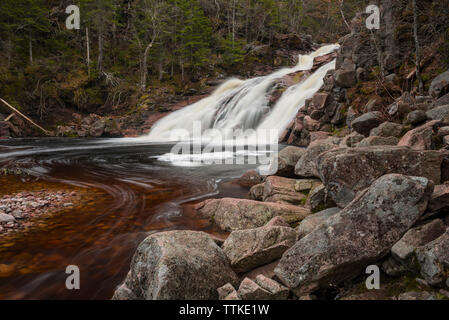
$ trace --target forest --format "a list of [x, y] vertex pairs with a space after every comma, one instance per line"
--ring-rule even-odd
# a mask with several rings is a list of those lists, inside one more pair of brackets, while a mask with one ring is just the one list
[[[0, 96], [18, 109], [51, 128], [72, 119], [72, 113], [124, 116], [145, 110], [164, 111], [164, 103], [177, 96], [201, 95], [209, 85], [217, 80], [235, 76], [246, 78], [264, 73], [256, 70], [262, 65], [273, 68], [294, 63], [291, 52], [282, 55], [282, 49], [301, 48], [301, 41], [310, 41], [316, 44], [337, 42], [339, 38], [351, 32], [351, 18], [364, 11], [369, 1], [348, 0], [76, 0], [3, 0], [0, 5]], [[442, 58], [443, 69], [449, 60], [448, 23], [448, 8], [443, 1], [418, 1], [419, 19], [418, 35], [423, 49], [431, 45]], [[394, 2], [402, 13], [400, 24], [395, 24], [392, 37], [408, 50], [402, 53], [401, 64], [416, 64], [413, 34], [413, 12], [412, 1], [402, 0]], [[67, 30], [65, 23], [68, 16], [65, 9], [70, 5], [79, 6], [81, 22], [79, 30]], [[373, 1], [379, 5], [387, 1]]]
[[[270, 55], [258, 55], [250, 54], [268, 45], [275, 52], [280, 45], [279, 35], [290, 34], [310, 34], [316, 42], [333, 42], [349, 31], [340, 14], [341, 8], [350, 20], [356, 10], [364, 10], [361, 1], [340, 1], [337, 6], [335, 1], [257, 0], [85, 0], [78, 1], [40, 0], [5, 0], [0, 3], [0, 95], [12, 104], [23, 108], [31, 115], [45, 122], [53, 111], [62, 108], [68, 108], [82, 112], [110, 113], [113, 108], [119, 108], [122, 113], [127, 112], [138, 103], [140, 98], [162, 87], [172, 93], [182, 94], [196, 90], [204, 84], [201, 80], [236, 74], [246, 76], [254, 64], [260, 63]], [[80, 30], [69, 30], [65, 27], [66, 9], [72, 3], [80, 8]]]

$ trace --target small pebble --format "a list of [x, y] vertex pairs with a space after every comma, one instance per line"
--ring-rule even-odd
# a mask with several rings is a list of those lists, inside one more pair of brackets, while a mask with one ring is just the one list
[[0, 222], [10, 224], [8, 223], [13, 223], [14, 219], [15, 220], [13, 216], [7, 214], [1, 213], [0, 214]]
[[23, 192], [13, 195], [5, 195], [0, 198], [0, 223], [2, 223], [0, 232], [6, 233], [20, 228], [31, 226], [33, 223], [26, 220], [38, 216], [47, 212], [57, 211], [58, 209], [72, 207], [75, 205], [71, 202], [67, 202], [78, 196], [77, 191], [54, 191], [50, 192], [46, 191], [42, 191], [38, 192]]

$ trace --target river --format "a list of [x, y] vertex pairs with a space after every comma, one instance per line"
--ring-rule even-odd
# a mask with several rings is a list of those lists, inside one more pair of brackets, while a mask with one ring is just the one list
[[[175, 166], [168, 162], [160, 161], [160, 156], [170, 151], [172, 145], [154, 144], [140, 141], [116, 140], [45, 139], [11, 140], [0, 141], [0, 167], [20, 167], [31, 176], [27, 181], [15, 176], [2, 176], [0, 184], [0, 196], [30, 190], [51, 190], [64, 189], [75, 190], [83, 194], [83, 201], [80, 206], [64, 209], [53, 215], [35, 218], [30, 228], [0, 237], [0, 299], [110, 299], [115, 289], [123, 280], [128, 272], [131, 258], [139, 243], [152, 232], [177, 229], [201, 230], [218, 236], [224, 237], [206, 221], [199, 219], [187, 204], [197, 202], [209, 197], [244, 197], [247, 191], [229, 182], [257, 165], [206, 165]], [[81, 290], [67, 290], [65, 286], [67, 275], [64, 271], [69, 264], [80, 267]]]

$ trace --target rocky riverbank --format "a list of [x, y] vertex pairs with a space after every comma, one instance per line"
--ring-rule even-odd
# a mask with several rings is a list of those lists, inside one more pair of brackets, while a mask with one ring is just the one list
[[[238, 181], [249, 190], [248, 199], [209, 199], [195, 207], [198, 215], [230, 234], [224, 243], [216, 243], [205, 232], [175, 231], [151, 235], [138, 248], [125, 281], [115, 292], [114, 299], [223, 299], [227, 300], [302, 299], [327, 299], [350, 300], [378, 299], [411, 300], [449, 299], [449, 70], [433, 80], [426, 96], [399, 88], [398, 63], [390, 63], [382, 84], [370, 92], [372, 83], [373, 51], [361, 18], [353, 20], [354, 32], [342, 39], [335, 70], [328, 73], [321, 91], [308, 101], [282, 136], [281, 141], [291, 145], [277, 154], [277, 175], [266, 177], [250, 171]], [[365, 285], [367, 266], [380, 270], [380, 289], [370, 291]]]
[[[130, 272], [125, 282], [115, 293], [114, 299], [248, 299], [312, 299], [329, 297], [329, 291], [332, 299], [414, 299], [427, 298], [444, 299], [448, 298], [449, 246], [449, 187], [443, 163], [449, 154], [444, 151], [432, 150], [420, 151], [407, 147], [390, 146], [354, 148], [340, 148], [333, 139], [325, 139], [306, 148], [288, 147], [280, 152], [279, 159], [281, 176], [259, 177], [252, 186], [247, 199], [222, 199], [208, 200], [196, 206], [198, 214], [223, 230], [231, 233], [224, 243], [216, 243], [205, 232], [177, 231], [154, 234], [141, 244], [132, 262]], [[363, 289], [365, 268], [370, 265], [376, 265], [382, 271], [381, 291]], [[297, 165], [317, 155], [308, 169]], [[317, 144], [330, 151], [317, 152]], [[161, 269], [165, 270], [164, 277], [159, 276]], [[407, 292], [412, 287], [417, 293]], [[221, 278], [212, 279], [218, 273]], [[208, 270], [213, 266], [219, 270]]]
[[16, 231], [21, 230], [32, 225], [32, 219], [67, 209], [73, 208], [80, 200], [80, 195], [74, 191], [47, 191], [42, 191], [22, 192], [9, 195], [4, 195], [0, 197], [0, 236]]

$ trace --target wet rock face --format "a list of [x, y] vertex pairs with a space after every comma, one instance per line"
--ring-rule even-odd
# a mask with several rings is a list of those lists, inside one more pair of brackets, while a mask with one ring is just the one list
[[202, 217], [211, 219], [219, 228], [225, 231], [231, 231], [242, 230], [261, 227], [267, 224], [273, 218], [277, 216], [281, 216], [289, 223], [296, 223], [303, 220], [306, 216], [310, 214], [310, 210], [297, 206], [277, 203], [261, 202], [251, 200], [227, 198], [217, 199], [207, 200], [198, 206], [198, 212]]
[[312, 131], [316, 131], [320, 130], [321, 126], [331, 121], [335, 113], [338, 106], [335, 102], [333, 95], [325, 92], [318, 92], [309, 100], [306, 103], [304, 110], [308, 115], [304, 120], [304, 124], [307, 130]]
[[237, 180], [237, 184], [244, 188], [250, 189], [254, 186], [258, 184], [262, 183], [263, 179], [255, 170], [250, 170], [244, 174]]
[[129, 297], [147, 300], [197, 300], [218, 299], [217, 288], [221, 287], [228, 283], [237, 284], [237, 276], [231, 268], [228, 260], [223, 252], [207, 234], [201, 232], [185, 231], [172, 231], [151, 235], [140, 244], [131, 262], [131, 269], [124, 283], [116, 292], [113, 299], [125, 299]]
[[339, 207], [343, 208], [349, 204], [355, 197], [357, 193], [368, 187], [377, 179], [386, 174], [393, 173], [415, 176], [421, 176], [433, 181], [435, 184], [439, 184], [441, 177], [441, 166], [443, 161], [444, 155], [438, 151], [418, 151], [405, 148], [390, 146], [378, 146], [369, 148], [338, 149], [327, 152], [318, 157], [317, 164], [318, 171], [329, 194]]
[[377, 180], [367, 189], [359, 194], [356, 199], [343, 210], [330, 218], [325, 222], [299, 241], [291, 248], [285, 252], [275, 271], [278, 278], [298, 296], [331, 285], [353, 278], [368, 265], [377, 261], [386, 255], [394, 244], [414, 225], [424, 212], [433, 189], [433, 183], [425, 178], [392, 174], [384, 176]]

